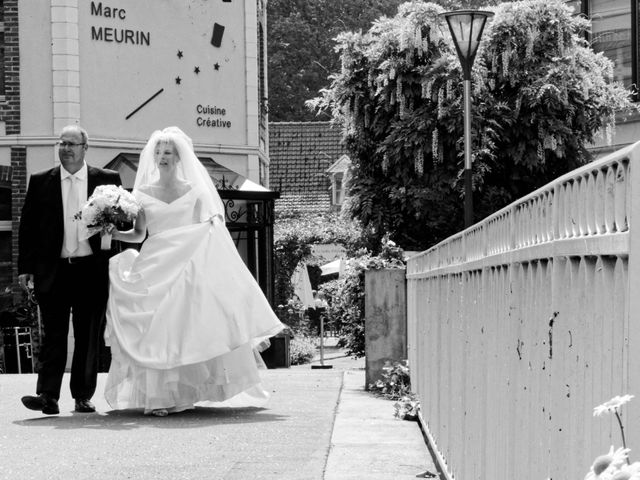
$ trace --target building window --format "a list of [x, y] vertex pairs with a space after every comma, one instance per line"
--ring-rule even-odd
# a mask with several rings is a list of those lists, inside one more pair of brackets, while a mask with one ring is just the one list
[[347, 154], [343, 155], [326, 170], [326, 173], [330, 179], [331, 183], [331, 202], [333, 206], [340, 206], [344, 203], [351, 163], [351, 162]]
[[11, 237], [10, 222], [0, 221], [0, 265], [7, 266], [11, 264]]
[[267, 130], [268, 102], [266, 91], [266, 87], [265, 74], [266, 70], [265, 61], [265, 38], [263, 25], [259, 20], [258, 25], [258, 91], [259, 113], [259, 131], [260, 147], [263, 151], [266, 150], [267, 136]]
[[336, 173], [332, 176], [332, 204], [338, 206], [343, 204], [344, 198], [344, 182], [343, 184], [344, 177], [344, 173], [340, 172]]
[[8, 181], [0, 180], [0, 266], [6, 266], [11, 265], [12, 260], [11, 256], [12, 248], [12, 228], [11, 213], [12, 209], [11, 202], [11, 183]]
[[628, 87], [635, 83], [633, 77], [632, 55], [631, 2], [627, 0], [590, 0], [589, 5], [589, 15], [592, 21], [592, 48], [597, 52], [601, 52], [614, 62], [614, 79], [621, 82]]
[[11, 293], [13, 269], [12, 268], [12, 195], [11, 174], [12, 170], [10, 166], [0, 165], [0, 311], [12, 305], [12, 297]]
[[638, 84], [636, 52], [631, 47], [637, 43], [637, 29], [633, 27], [634, 23], [633, 18], [637, 16], [636, 0], [589, 0], [575, 1], [566, 2], [577, 14], [582, 13], [592, 20], [592, 29], [589, 40], [594, 52], [601, 52], [614, 63], [614, 80], [621, 82], [628, 88]]

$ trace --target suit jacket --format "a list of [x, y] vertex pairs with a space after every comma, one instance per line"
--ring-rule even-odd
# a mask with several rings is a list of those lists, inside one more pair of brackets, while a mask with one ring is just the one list
[[[62, 199], [60, 165], [48, 170], [32, 174], [30, 180], [20, 220], [18, 254], [18, 274], [32, 273], [34, 277], [35, 294], [49, 292], [55, 279], [64, 239], [64, 223]], [[91, 195], [97, 186], [110, 184], [121, 185], [119, 172], [88, 166], [87, 184], [88, 188], [87, 197]], [[100, 237], [97, 233], [88, 240], [94, 254], [102, 258], [106, 267], [109, 257], [116, 252], [100, 250]], [[106, 274], [106, 270], [97, 274]]]

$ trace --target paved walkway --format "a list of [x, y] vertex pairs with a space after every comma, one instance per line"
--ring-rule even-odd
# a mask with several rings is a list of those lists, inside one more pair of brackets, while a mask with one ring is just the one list
[[[327, 348], [324, 363], [333, 369], [312, 369], [309, 365], [262, 371], [263, 383], [273, 394], [266, 409], [223, 409], [201, 408], [162, 418], [144, 416], [138, 411], [112, 411], [99, 394], [94, 399], [98, 414], [75, 414], [65, 378], [60, 416], [46, 416], [24, 409], [19, 399], [22, 395], [34, 393], [36, 375], [0, 375], [0, 479], [40, 480], [45, 479], [210, 479], [233, 480], [258, 479], [343, 480], [352, 479], [412, 479], [426, 470], [436, 472], [417, 423], [393, 419], [393, 402], [375, 397], [364, 391], [363, 360], [352, 360], [339, 350]], [[106, 374], [100, 374], [98, 392], [103, 391]]]

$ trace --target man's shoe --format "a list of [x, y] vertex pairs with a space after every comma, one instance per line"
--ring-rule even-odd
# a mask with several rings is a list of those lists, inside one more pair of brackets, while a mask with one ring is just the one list
[[95, 412], [95, 407], [90, 400], [86, 399], [76, 399], [75, 404], [75, 410], [76, 412], [85, 413], [91, 413]]
[[47, 395], [41, 394], [37, 396], [26, 396], [22, 397], [21, 401], [25, 407], [31, 410], [40, 411], [45, 414], [52, 415], [59, 414], [59, 408], [57, 400], [50, 397]]

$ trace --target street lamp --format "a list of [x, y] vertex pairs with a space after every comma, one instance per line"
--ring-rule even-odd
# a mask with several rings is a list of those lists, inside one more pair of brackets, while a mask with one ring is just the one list
[[446, 19], [463, 70], [464, 98], [464, 164], [465, 196], [464, 207], [465, 229], [473, 224], [472, 174], [471, 141], [471, 102], [470, 98], [471, 92], [471, 73], [472, 67], [486, 22], [493, 14], [492, 12], [475, 10], [460, 10], [441, 14]]

